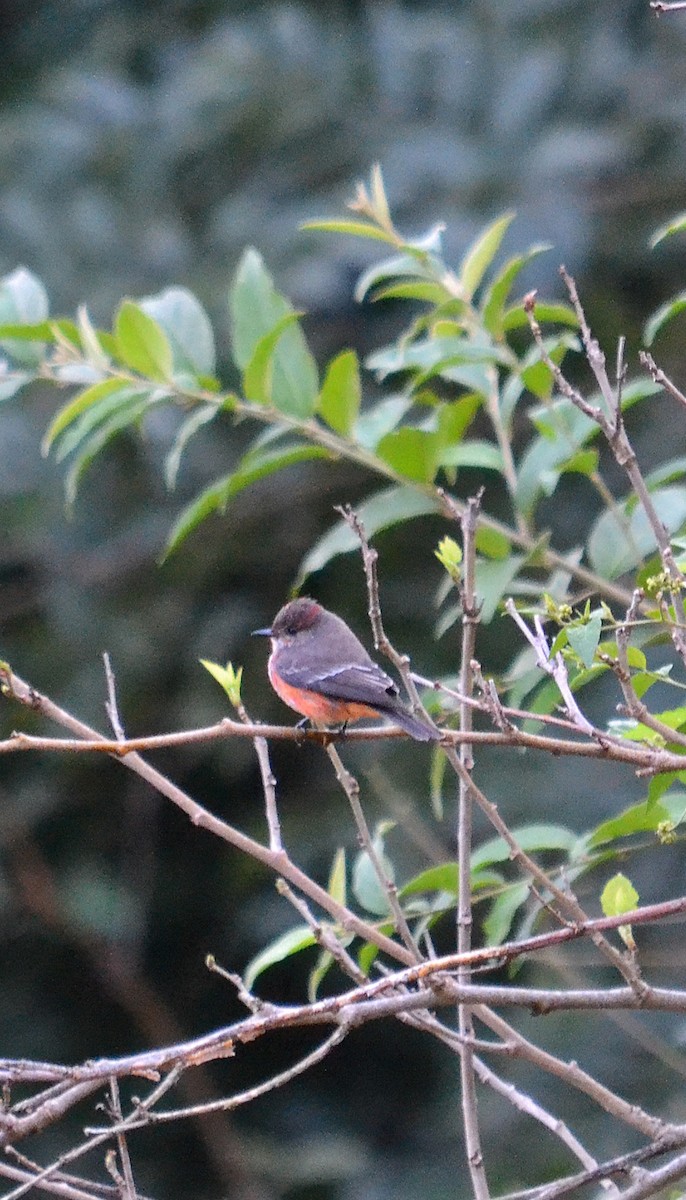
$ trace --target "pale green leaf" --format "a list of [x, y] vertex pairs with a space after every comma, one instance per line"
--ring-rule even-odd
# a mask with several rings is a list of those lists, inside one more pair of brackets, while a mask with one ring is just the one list
[[334, 431], [345, 436], [351, 433], [359, 412], [361, 401], [361, 384], [358, 358], [354, 351], [344, 351], [334, 358], [328, 366], [319, 397], [318, 411], [321, 416]]
[[324, 220], [311, 220], [302, 224], [300, 228], [307, 231], [314, 231], [330, 233], [340, 233], [348, 235], [365, 237], [384, 242], [395, 246], [395, 239], [387, 232], [376, 225], [369, 222], [350, 220], [322, 219]]
[[171, 379], [173, 367], [172, 351], [168, 340], [161, 326], [138, 305], [132, 301], [126, 300], [121, 304], [117, 313], [115, 325], [118, 355], [122, 362], [145, 378], [166, 382]]
[[619, 916], [636, 908], [639, 902], [639, 894], [627, 877], [621, 873], [617, 873], [606, 884], [601, 895], [601, 905], [604, 915], [610, 917]]
[[671, 321], [686, 309], [686, 292], [681, 292], [659, 308], [646, 323], [643, 335], [646, 346], [651, 346], [659, 332]]
[[116, 393], [121, 393], [122, 398], [129, 398], [131, 394], [130, 386], [117, 378], [108, 378], [99, 382], [79, 393], [68, 403], [59, 410], [53, 419], [44, 436], [41, 446], [41, 450], [44, 455], [48, 454], [55, 440], [68, 426], [88, 409], [99, 401]]
[[243, 977], [246, 988], [250, 990], [259, 976], [270, 967], [279, 963], [299, 952], [316, 944], [315, 936], [309, 926], [304, 925], [294, 928], [277, 938], [255, 956], [246, 967]]
[[519, 909], [526, 903], [530, 896], [530, 890], [527, 882], [507, 886], [504, 891], [493, 900], [489, 913], [483, 923], [483, 929], [485, 944], [491, 946], [501, 945], [509, 935], [515, 915]]
[[215, 371], [215, 351], [213, 330], [206, 312], [194, 294], [184, 287], [169, 287], [153, 296], [143, 298], [139, 302], [140, 308], [158, 323], [167, 336], [173, 354], [173, 366], [175, 373], [187, 372], [196, 377], [213, 375]]
[[468, 299], [472, 298], [497, 253], [505, 233], [515, 217], [515, 212], [508, 212], [493, 222], [485, 229], [468, 249], [461, 262], [457, 272], [464, 296]]

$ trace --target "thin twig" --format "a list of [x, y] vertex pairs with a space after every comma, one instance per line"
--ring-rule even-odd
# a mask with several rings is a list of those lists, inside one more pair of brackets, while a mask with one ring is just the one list
[[407, 921], [398, 898], [397, 887], [389, 877], [374, 844], [359, 798], [359, 783], [345, 767], [334, 745], [328, 745], [326, 752], [335, 769], [337, 779], [346, 795], [352, 811], [358, 832], [361, 847], [368, 857], [381, 887], [388, 899], [389, 911], [393, 918], [396, 929], [408, 950], [416, 961], [420, 961], [422, 956]]
[[[474, 763], [471, 747], [467, 742], [460, 746], [461, 771], [458, 782], [458, 897], [456, 918], [457, 948], [461, 955], [471, 950], [472, 914], [471, 853], [472, 849], [472, 789], [468, 782]], [[465, 1046], [460, 1057], [461, 1071], [461, 1096], [465, 1145], [475, 1200], [488, 1200], [489, 1191], [484, 1162], [478, 1118], [478, 1106], [471, 1041], [475, 1037], [471, 1009], [463, 1004], [458, 1007], [458, 1027]], [[460, 590], [462, 609], [462, 653], [460, 673], [460, 692], [467, 698], [471, 697], [473, 682], [471, 663], [474, 652], [479, 610], [475, 588], [475, 572], [476, 560], [475, 537], [481, 497], [481, 492], [469, 499], [461, 521], [463, 549], [463, 571]], [[468, 702], [460, 705], [460, 728], [470, 731], [472, 723], [472, 710]], [[471, 969], [466, 963], [458, 972], [458, 982], [463, 985], [471, 982]]]

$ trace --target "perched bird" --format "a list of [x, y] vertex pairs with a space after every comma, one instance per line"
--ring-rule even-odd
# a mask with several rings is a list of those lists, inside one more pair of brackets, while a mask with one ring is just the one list
[[400, 698], [396, 684], [371, 658], [357, 637], [342, 619], [309, 598], [300, 598], [287, 603], [277, 614], [271, 627], [254, 631], [255, 635], [269, 636], [273, 643], [268, 665], [269, 679], [278, 696], [291, 708], [318, 724], [337, 725], [380, 715], [392, 719], [412, 737], [420, 741], [439, 740], [442, 734], [414, 716]]

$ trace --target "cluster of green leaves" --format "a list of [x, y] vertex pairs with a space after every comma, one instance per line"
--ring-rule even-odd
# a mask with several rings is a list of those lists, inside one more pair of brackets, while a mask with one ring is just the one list
[[[622, 859], [630, 852], [679, 823], [686, 809], [686, 792], [675, 793], [653, 804], [637, 803], [579, 836], [563, 825], [535, 824], [511, 830], [523, 851], [547, 856], [551, 876], [572, 887], [584, 874]], [[507, 867], [512, 855], [504, 840], [496, 836], [477, 847], [471, 855], [471, 882], [474, 905], [486, 909], [481, 922], [485, 945], [497, 947], [511, 937], [529, 937], [542, 908], [543, 898], [533, 899], [527, 881], [508, 879]], [[389, 883], [395, 886], [404, 915], [417, 938], [455, 911], [458, 893], [458, 868], [454, 860], [431, 867], [400, 884], [385, 845], [395, 823], [380, 822], [372, 843]], [[358, 853], [348, 869], [344, 850], [340, 847], [333, 857], [327, 891], [341, 905], [355, 904], [365, 919], [373, 922], [378, 931], [390, 936], [396, 931], [387, 895], [365, 850]], [[249, 988], [265, 970], [318, 944], [311, 927], [299, 923], [265, 946], [246, 968], [245, 980]], [[620, 915], [638, 905], [638, 895], [626, 876], [617, 871], [603, 887], [602, 906], [606, 915]], [[329, 950], [320, 950], [309, 976], [309, 998], [314, 999], [334, 960]], [[374, 944], [357, 941], [357, 962], [367, 973], [378, 950]], [[328, 930], [348, 949], [355, 941], [355, 936], [331, 923]], [[622, 934], [627, 942], [631, 932], [623, 925]]]
[[[67, 463], [66, 494], [72, 503], [84, 472], [116, 435], [144, 429], [147, 416], [162, 404], [177, 407], [178, 427], [166, 461], [166, 482], [173, 487], [189, 440], [213, 420], [252, 420], [258, 428], [252, 443], [224, 475], [211, 481], [180, 515], [169, 538], [171, 552], [210, 514], [223, 510], [235, 495], [267, 475], [309, 459], [347, 459], [365, 467], [378, 487], [359, 508], [368, 533], [440, 510], [439, 484], [463, 499], [462, 477], [484, 472], [499, 486], [486, 491], [477, 537], [477, 588], [484, 623], [493, 617], [504, 595], [515, 595], [558, 625], [552, 650], [564, 654], [572, 688], [579, 689], [616, 665], [615, 619], [606, 604], [574, 612], [566, 600], [579, 563], [603, 593], [603, 583], [633, 570], [648, 593], [657, 595], [660, 565], [644, 513], [633, 494], [613, 499], [603, 478], [598, 426], [567, 399], [554, 396], [554, 373], [525, 333], [528, 319], [524, 301], [512, 297], [523, 270], [548, 247], [535, 246], [500, 263], [498, 254], [513, 217], [509, 213], [488, 225], [453, 270], [442, 258], [440, 227], [413, 241], [402, 236], [393, 223], [379, 170], [373, 170], [369, 190], [360, 184], [350, 218], [310, 223], [310, 230], [373, 240], [388, 252], [359, 279], [356, 299], [411, 303], [410, 322], [392, 344], [374, 351], [364, 366], [389, 388], [378, 401], [363, 400], [363, 376], [356, 352], [342, 349], [321, 375], [292, 304], [277, 289], [258, 252], [243, 253], [228, 295], [228, 316], [232, 353], [241, 386], [226, 391], [217, 375], [214, 331], [198, 299], [183, 287], [119, 305], [111, 330], [95, 329], [84, 307], [75, 320], [51, 319], [44, 287], [23, 268], [0, 281], [0, 399], [8, 399], [38, 377], [75, 390], [57, 410], [44, 437], [44, 451]], [[549, 552], [549, 535], [539, 528], [541, 505], [570, 474], [605, 500], [601, 515], [580, 536], [577, 550], [562, 557]], [[526, 895], [495, 873], [499, 850], [493, 847], [473, 865], [475, 889], [493, 894], [486, 930], [495, 941], [505, 936]], [[645, 479], [660, 517], [675, 539], [686, 522], [686, 457], [674, 457]], [[429, 922], [456, 897], [453, 865], [408, 882], [400, 892], [410, 917]], [[540, 714], [560, 703], [557, 686], [537, 671], [531, 648], [523, 650], [510, 672], [511, 700]], [[566, 304], [535, 304], [547, 358], [558, 365], [578, 346], [575, 313]], [[525, 843], [571, 855], [564, 867], [572, 875], [591, 859], [594, 833], [583, 845], [566, 831], [537, 829], [520, 833]], [[347, 524], [339, 523], [312, 548], [300, 568], [299, 581], [358, 544]], [[460, 547], [444, 538], [437, 553], [446, 573], [439, 633], [459, 618], [459, 604], [450, 602], [460, 578]], [[669, 667], [650, 668], [642, 646], [652, 626], [637, 632], [628, 657], [637, 696], [669, 678]], [[353, 871], [353, 890], [362, 908], [383, 919], [386, 901], [360, 858]], [[665, 829], [671, 813], [659, 807], [669, 785], [686, 780], [678, 773], [651, 785], [645, 819]], [[622, 388], [624, 409], [646, 400], [658, 389], [650, 380], [637, 379]], [[676, 297], [646, 327], [648, 339], [683, 310], [682, 297]], [[509, 499], [511, 522], [506, 525], [488, 513], [493, 492]], [[657, 715], [665, 729], [686, 729], [686, 710], [672, 708]], [[625, 736], [656, 739], [634, 721], [620, 730]], [[337, 859], [331, 887], [344, 888], [345, 871]], [[309, 942], [302, 930], [286, 941], [291, 950]], [[240, 679], [232, 673], [230, 695], [240, 698]], [[629, 829], [622, 825], [612, 836], [622, 839]], [[653, 619], [660, 624], [663, 610], [656, 604]], [[515, 438], [515, 420], [527, 435]], [[680, 231], [676, 221], [662, 235]]]
[[[311, 458], [346, 458], [364, 466], [384, 487], [370, 494], [361, 511], [368, 533], [439, 509], [437, 483], [459, 491], [462, 473], [478, 471], [503, 486], [488, 488], [478, 538], [477, 580], [484, 623], [493, 616], [504, 593], [539, 597], [544, 590], [561, 601], [574, 573], [574, 555], [568, 572], [552, 566], [544, 535], [537, 527], [540, 503], [552, 495], [564, 474], [582, 476], [602, 495], [597, 426], [566, 399], [554, 398], [552, 372], [521, 332], [528, 320], [522, 302], [511, 297], [523, 269], [548, 247], [538, 246], [496, 265], [501, 243], [513, 218], [510, 213], [488, 225], [453, 270], [442, 259], [440, 227], [417, 240], [404, 239], [392, 223], [380, 173], [375, 169], [369, 193], [360, 186], [353, 219], [311, 223], [310, 229], [372, 239], [393, 251], [364, 273], [357, 287], [358, 300], [404, 300], [413, 304], [411, 322], [392, 345], [372, 353], [365, 366], [392, 389], [378, 401], [364, 403], [361, 370], [355, 351], [343, 350], [329, 363], [321, 380], [297, 313], [276, 288], [258, 252], [248, 249], [241, 258], [230, 291], [228, 304], [232, 354], [241, 379], [240, 391], [225, 391], [216, 373], [214, 334], [205, 311], [192, 293], [178, 286], [139, 301], [123, 300], [110, 331], [94, 329], [84, 308], [75, 321], [50, 319], [44, 287], [28, 272], [20, 269], [0, 282], [0, 396], [6, 399], [38, 376], [79, 389], [56, 414], [44, 438], [44, 450], [67, 462], [66, 492], [73, 503], [82, 474], [112, 438], [126, 430], [142, 428], [149, 413], [162, 404], [176, 404], [182, 416], [165, 464], [168, 485], [173, 487], [187, 442], [218, 417], [252, 418], [259, 426], [254, 442], [225, 475], [211, 481], [178, 517], [168, 541], [171, 552], [211, 513], [223, 510], [236, 494], [266, 475]], [[577, 553], [601, 579], [611, 579], [641, 563], [652, 549], [651, 534], [635, 498], [628, 495], [603, 511]], [[686, 521], [685, 458], [667, 462], [647, 479], [661, 517], [672, 533]], [[547, 354], [558, 364], [577, 344], [574, 313], [564, 304], [536, 304], [536, 318], [551, 331], [544, 341]], [[349, 527], [339, 523], [313, 547], [301, 567], [298, 583], [339, 553], [356, 547]], [[505, 488], [513, 515], [510, 528], [489, 516], [490, 497]], [[641, 379], [624, 388], [625, 408], [643, 400], [657, 389]], [[514, 423], [523, 407], [528, 433], [520, 452], [513, 452]], [[441, 631], [457, 617], [457, 608], [445, 610]]]

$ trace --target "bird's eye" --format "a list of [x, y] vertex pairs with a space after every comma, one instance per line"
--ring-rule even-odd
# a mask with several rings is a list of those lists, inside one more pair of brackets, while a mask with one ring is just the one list
[[295, 636], [298, 632], [297, 628], [293, 625], [289, 625], [286, 630], [286, 633], [291, 636]]

